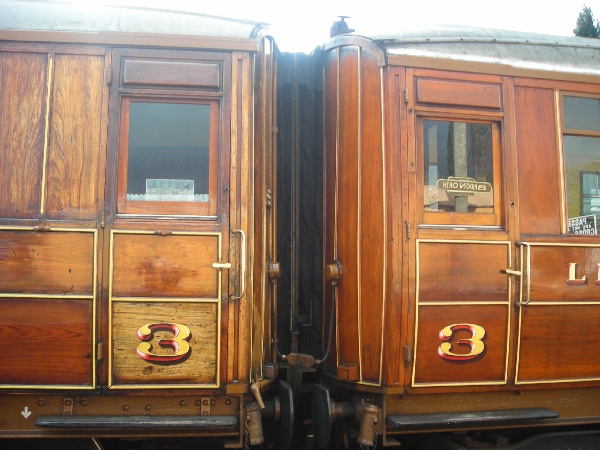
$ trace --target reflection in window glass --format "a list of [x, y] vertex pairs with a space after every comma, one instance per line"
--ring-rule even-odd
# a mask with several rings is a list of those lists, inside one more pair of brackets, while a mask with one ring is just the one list
[[600, 131], [600, 99], [596, 98], [586, 98], [582, 97], [564, 96], [565, 127], [569, 129], [588, 130]]
[[597, 222], [600, 215], [600, 138], [580, 136], [564, 136], [564, 151], [568, 216], [568, 234], [598, 234]]
[[135, 102], [131, 101], [130, 107], [127, 178], [127, 201], [166, 201], [207, 202], [209, 185], [209, 152], [210, 106], [205, 104], [186, 104]]
[[494, 204], [493, 193], [493, 159], [492, 128], [491, 124], [425, 120], [423, 124], [424, 160], [424, 211], [431, 211], [493, 213]]

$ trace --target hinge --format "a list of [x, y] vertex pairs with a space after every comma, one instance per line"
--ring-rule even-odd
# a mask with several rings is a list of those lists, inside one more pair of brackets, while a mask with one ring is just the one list
[[405, 88], [404, 91], [404, 100], [407, 105], [409, 101], [409, 93], [408, 88]]
[[410, 223], [406, 222], [405, 221], [406, 231], [406, 239], [408, 240], [412, 238], [411, 227]]
[[201, 407], [200, 414], [203, 416], [209, 416], [211, 412], [211, 398], [209, 397], [201, 397]]
[[96, 358], [97, 361], [102, 361], [104, 358], [104, 343], [101, 339], [97, 341]]
[[68, 397], [64, 397], [66, 398], [63, 398], [63, 409], [62, 414], [66, 416], [72, 416], [73, 414], [73, 405], [74, 401], [73, 398]]
[[266, 197], [266, 204], [267, 208], [271, 209], [273, 205], [273, 199], [272, 192], [270, 188], [267, 188]]
[[109, 85], [109, 87], [112, 83], [112, 68], [110, 67], [108, 67], [106, 76], [107, 80], [107, 85]]
[[409, 345], [405, 345], [405, 349], [404, 347], [405, 353], [404, 358], [406, 363], [408, 363], [412, 362], [412, 350], [410, 346]]

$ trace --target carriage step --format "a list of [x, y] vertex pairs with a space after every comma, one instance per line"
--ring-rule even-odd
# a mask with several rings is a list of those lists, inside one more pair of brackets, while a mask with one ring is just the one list
[[238, 424], [236, 416], [105, 416], [49, 415], [38, 417], [35, 421], [36, 425], [42, 427], [67, 428], [164, 428], [208, 429], [235, 428]]
[[531, 421], [558, 418], [560, 413], [546, 408], [529, 408], [527, 409], [517, 409], [467, 412], [393, 415], [387, 416], [386, 421], [391, 428], [406, 429], [433, 428], [441, 428], [451, 426], [455, 426], [496, 424], [506, 422]]

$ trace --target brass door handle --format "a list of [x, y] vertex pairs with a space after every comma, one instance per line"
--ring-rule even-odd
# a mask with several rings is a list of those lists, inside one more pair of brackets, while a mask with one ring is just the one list
[[501, 272], [506, 274], [509, 275], [521, 276], [522, 274], [522, 272], [517, 270], [509, 269], [510, 268], [501, 271]]
[[[521, 253], [521, 270], [519, 276], [521, 277], [520, 290], [519, 294], [520, 298], [516, 303], [515, 306], [519, 307], [528, 305], [530, 301], [531, 285], [531, 251], [529, 243], [520, 241], [521, 242], [517, 242], [517, 246], [521, 247], [524, 249]], [[525, 276], [525, 283], [523, 283], [523, 276]], [[525, 266], [525, 273], [522, 273]], [[525, 290], [523, 285], [525, 284]]]
[[231, 231], [234, 233], [239, 233], [241, 236], [241, 259], [240, 266], [241, 264], [240, 278], [241, 276], [240, 283], [240, 291], [239, 295], [234, 295], [229, 298], [232, 300], [240, 300], [243, 296], [245, 292], [245, 287], [246, 265], [246, 236], [243, 230], [239, 229], [232, 229]]

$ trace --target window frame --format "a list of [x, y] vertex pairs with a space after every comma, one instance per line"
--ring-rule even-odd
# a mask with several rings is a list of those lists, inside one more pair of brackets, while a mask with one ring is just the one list
[[[568, 200], [569, 196], [568, 190], [567, 161], [565, 147], [565, 137], [570, 136], [596, 138], [600, 138], [600, 130], [592, 130], [573, 128], [568, 128], [566, 124], [565, 97], [576, 97], [588, 99], [596, 99], [600, 101], [600, 94], [589, 92], [560, 91], [558, 96], [559, 102], [560, 144], [560, 150], [562, 170], [563, 202], [562, 212], [563, 218], [561, 226], [563, 234], [570, 237], [583, 237], [587, 238], [600, 236], [600, 235], [574, 234], [569, 232], [569, 228], [568, 224], [569, 218], [569, 204]], [[580, 212], [583, 197], [581, 190], [582, 185], [580, 180], [579, 204], [578, 205]], [[579, 177], [581, 181], [581, 174], [584, 172], [580, 172]], [[586, 171], [587, 174], [595, 171]]]
[[[212, 97], [197, 97], [191, 98], [169, 95], [168, 97], [148, 95], [124, 95], [120, 97], [119, 134], [117, 153], [117, 182], [116, 199], [117, 215], [180, 216], [217, 217], [218, 208], [218, 188], [220, 172], [219, 150], [220, 136], [220, 99]], [[163, 201], [127, 200], [127, 185], [128, 163], [130, 119], [130, 104], [133, 102], [206, 105], [210, 107], [209, 141], [208, 192], [208, 202]]]
[[[503, 228], [505, 224], [503, 219], [504, 215], [503, 193], [504, 189], [502, 170], [502, 120], [494, 118], [487, 118], [479, 116], [444, 114], [419, 114], [416, 118], [417, 162], [417, 195], [419, 199], [419, 224], [429, 226], [452, 226], [464, 228], [475, 227], [492, 227]], [[424, 210], [425, 170], [424, 121], [459, 122], [478, 124], [491, 124], [492, 134], [493, 200], [494, 204], [492, 213], [433, 211]]]
[[564, 97], [578, 97], [588, 99], [596, 99], [600, 101], [600, 94], [587, 93], [581, 92], [576, 92], [560, 91], [560, 111], [561, 113], [560, 118], [561, 132], [562, 130], [561, 136], [568, 135], [592, 137], [600, 137], [600, 130], [589, 130], [573, 128], [567, 128], [566, 123], [566, 118], [564, 102]]

